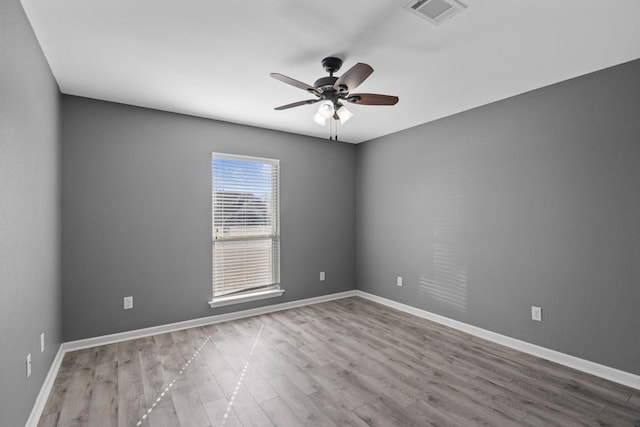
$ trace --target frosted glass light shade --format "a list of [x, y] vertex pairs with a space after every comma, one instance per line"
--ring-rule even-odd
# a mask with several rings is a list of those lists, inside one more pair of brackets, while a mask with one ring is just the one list
[[318, 110], [318, 114], [324, 118], [327, 119], [332, 117], [334, 113], [334, 107], [332, 102], [327, 100], [320, 103]]
[[336, 112], [340, 120], [341, 124], [343, 124], [351, 118], [354, 114], [345, 107], [344, 106], [340, 106], [337, 110]]
[[326, 124], [327, 119], [322, 116], [321, 116], [319, 112], [316, 112], [316, 113], [313, 118], [314, 122], [322, 126], [325, 126]]

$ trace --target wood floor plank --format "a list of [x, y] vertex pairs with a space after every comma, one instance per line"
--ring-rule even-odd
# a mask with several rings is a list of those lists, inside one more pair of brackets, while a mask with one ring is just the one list
[[170, 332], [171, 335], [174, 342], [174, 343], [178, 343], [188, 341], [190, 338], [188, 332], [185, 330], [176, 330], [178, 331], [174, 331]]
[[353, 392], [349, 387], [342, 382], [338, 375], [331, 372], [329, 364], [309, 371], [308, 370], [309, 375], [322, 387], [319, 391], [325, 391], [331, 394], [334, 398], [339, 399], [342, 405], [352, 410], [365, 404], [365, 399], [360, 398], [358, 394]]
[[[441, 407], [446, 408], [445, 402], [449, 402], [449, 412], [463, 413], [462, 408], [465, 402], [471, 405], [467, 413], [483, 414], [482, 418], [493, 424], [510, 425], [528, 415], [523, 411], [516, 411], [513, 407], [504, 404], [493, 396], [485, 392], [478, 386], [470, 386], [468, 382], [462, 382], [453, 377], [449, 377], [446, 372], [435, 370], [431, 372], [420, 371], [411, 366], [398, 363], [394, 360], [373, 357], [374, 361], [372, 365], [380, 371], [386, 372], [392, 377], [398, 378], [417, 395], [422, 399], [431, 402], [438, 400]], [[476, 419], [466, 419], [465, 422], [476, 422]], [[376, 356], [378, 352], [368, 352], [372, 356]], [[462, 406], [459, 402], [463, 402]]]
[[406, 387], [406, 384], [401, 384], [398, 378], [393, 378], [389, 375], [381, 372], [374, 366], [362, 364], [357, 364], [360, 362], [352, 362], [348, 369], [341, 369], [338, 375], [353, 386], [366, 391], [373, 395], [380, 395], [401, 407], [406, 407], [420, 399], [420, 396], [413, 387]]
[[207, 366], [211, 374], [215, 375], [219, 373], [225, 372], [231, 369], [231, 367], [225, 360], [214, 345], [212, 343], [208, 343], [203, 349], [200, 354], [202, 358]]
[[[532, 369], [538, 370], [547, 374], [547, 375], [556, 377], [559, 382], [566, 383], [575, 382], [586, 388], [618, 400], [625, 401], [636, 391], [632, 388], [621, 384], [617, 384], [601, 378], [545, 360], [535, 356], [519, 352], [511, 349], [507, 349], [514, 353], [511, 359], [516, 362], [527, 366]], [[492, 349], [495, 351], [505, 351], [506, 347], [482, 339], [474, 336], [473, 340], [477, 342], [486, 350]]]
[[253, 426], [262, 425], [268, 426], [272, 425], [270, 420], [248, 390], [242, 374], [238, 375], [232, 370], [216, 375], [216, 378], [228, 401], [243, 425], [248, 427], [249, 425]]
[[342, 399], [344, 396], [334, 392], [335, 389], [322, 389], [307, 396], [329, 419], [339, 426], [347, 425], [352, 426], [366, 426], [365, 422], [354, 414], [353, 410], [363, 405], [359, 405], [355, 408], [347, 401]]
[[277, 394], [271, 387], [264, 378], [258, 374], [251, 375], [246, 375], [243, 382], [245, 387], [249, 392], [257, 403], [261, 403], [265, 401], [270, 400], [278, 396]]
[[275, 427], [298, 427], [303, 425], [303, 423], [291, 409], [286, 404], [280, 397], [277, 396], [260, 404], [262, 408]]
[[584, 420], [580, 422], [572, 421], [568, 422], [564, 422], [558, 419], [550, 419], [544, 415], [537, 415], [532, 413], [530, 414], [522, 420], [522, 425], [527, 426], [559, 426], [563, 427], [566, 426], [579, 426], [620, 427], [615, 424], [610, 424], [601, 419], [596, 422], [596, 420]]
[[173, 346], [175, 343], [172, 335], [169, 331], [169, 333], [165, 333], [152, 336], [153, 342], [154, 342], [156, 346], [162, 347]]
[[640, 416], [633, 414], [626, 413], [622, 413], [614, 411], [609, 408], [605, 408], [597, 417], [600, 425], [622, 426], [635, 427], [640, 427]]
[[215, 378], [221, 389], [228, 400], [232, 397], [234, 392], [238, 386], [239, 380], [239, 376], [232, 370], [230, 370], [225, 372], [215, 375]]
[[189, 357], [181, 351], [180, 347], [184, 345], [184, 342], [179, 342], [171, 346], [164, 347], [161, 349], [157, 349], [162, 370], [162, 387], [166, 388], [167, 385], [172, 384], [175, 388], [191, 386], [187, 376], [192, 371], [192, 366], [187, 364]]
[[117, 358], [117, 350], [118, 352], [117, 346], [111, 345], [104, 345], [95, 348], [95, 359], [93, 363], [96, 365], [106, 364], [118, 359]]
[[87, 425], [89, 413], [89, 405], [91, 398], [94, 369], [86, 365], [74, 372], [70, 380], [62, 406], [58, 423], [64, 426], [80, 426]]
[[277, 350], [284, 355], [300, 369], [304, 371], [306, 370], [313, 369], [319, 366], [311, 359], [307, 357], [304, 353], [300, 352], [298, 348], [293, 347], [290, 343], [284, 342], [274, 346], [276, 350]]
[[191, 341], [199, 343], [203, 342], [206, 338], [207, 334], [202, 327], [194, 327], [185, 330]]
[[[420, 389], [416, 387], [408, 387], [408, 381], [400, 373], [393, 370], [388, 365], [384, 365], [369, 357], [373, 349], [362, 350], [352, 346], [353, 345], [343, 338], [335, 338], [335, 343], [339, 349], [338, 351], [344, 353], [350, 360], [357, 360], [357, 362], [351, 362], [347, 365], [342, 365], [346, 372], [350, 372], [358, 377], [358, 381], [365, 382], [370, 385], [374, 384], [374, 387], [378, 387], [395, 400], [402, 406], [408, 406], [420, 398]], [[357, 339], [356, 342], [361, 343]]]
[[73, 377], [65, 373], [63, 376], [57, 376], [52, 387], [52, 389], [43, 410], [43, 415], [55, 414], [59, 414], [66, 396], [68, 387], [70, 382]]
[[218, 400], [224, 396], [223, 392], [212, 374], [207, 367], [195, 367], [189, 370], [187, 374], [189, 381], [193, 386], [197, 392], [199, 398], [202, 403]]
[[[517, 383], [507, 382], [492, 377], [491, 381], [479, 376], [477, 380], [483, 384], [486, 389], [492, 390], [509, 395], [513, 399], [530, 414], [535, 415], [536, 418], [544, 420], [547, 424], [552, 426], [579, 425], [581, 419], [587, 417], [586, 413], [569, 405], [562, 405], [563, 402], [556, 402], [544, 393]], [[587, 425], [594, 425], [584, 420], [585, 421], [581, 421]]]
[[297, 427], [303, 425], [302, 421], [298, 417], [287, 405], [281, 397], [273, 397], [275, 398], [262, 402], [260, 405], [275, 427]]
[[298, 368], [295, 364], [274, 347], [268, 346], [262, 346], [257, 348], [257, 353], [258, 357], [263, 357], [269, 361], [274, 365], [300, 390], [304, 393], [307, 394], [313, 393], [319, 389], [318, 384], [306, 373]]
[[119, 381], [118, 386], [118, 426], [135, 426], [143, 414], [147, 409], [147, 403], [144, 394], [144, 387], [141, 380], [134, 382], [129, 382]]
[[108, 356], [96, 358], [102, 362], [111, 359], [109, 362], [98, 364], [95, 371], [95, 375], [93, 383], [93, 388], [89, 405], [89, 416], [88, 421], [89, 425], [99, 427], [116, 427], [118, 424], [118, 391], [117, 386], [118, 382], [117, 377], [118, 361], [114, 360], [115, 356], [116, 346], [111, 346], [112, 351], [108, 351]]
[[129, 340], [115, 344], [117, 348], [117, 359], [119, 364], [118, 369], [118, 384], [139, 382], [141, 378], [140, 360], [138, 356], [138, 350], [139, 348], [135, 340]]
[[[168, 399], [168, 403], [154, 409], [148, 414], [144, 424], [140, 427], [171, 427], [180, 426], [181, 422], [177, 415], [176, 411], [170, 398]], [[137, 424], [127, 424], [126, 425], [134, 426]]]
[[423, 426], [424, 424], [420, 421], [410, 418], [407, 411], [399, 411], [391, 410], [385, 406], [379, 406], [372, 404], [367, 404], [355, 409], [355, 414], [366, 423], [366, 425], [374, 427], [414, 427]]
[[393, 394], [390, 394], [384, 390], [375, 390], [375, 386], [369, 384], [356, 377], [350, 369], [346, 369], [333, 364], [320, 368], [321, 376], [330, 379], [333, 384], [338, 384], [338, 388], [350, 395], [351, 404], [355, 409], [370, 405], [376, 406], [378, 412], [386, 413], [390, 418], [399, 419], [406, 419], [404, 415], [406, 408]]
[[210, 422], [213, 427], [218, 427], [222, 426], [227, 427], [243, 427], [243, 426], [236, 414], [234, 409], [229, 407], [228, 401], [225, 397], [211, 402], [204, 403], [204, 408], [209, 418]]
[[[257, 357], [263, 346], [267, 345], [265, 341], [261, 340], [256, 341], [255, 336], [251, 341], [244, 339], [233, 343], [241, 353], [249, 356], [247, 359], [248, 364], [251, 374], [256, 373], [260, 375], [263, 379], [267, 379], [282, 375], [282, 372], [269, 360], [263, 357]], [[256, 344], [254, 348], [254, 343]]]
[[70, 369], [72, 369], [73, 373], [80, 369], [85, 368], [90, 368], [95, 366], [95, 359], [96, 347], [90, 348], [78, 350], [73, 352], [73, 358], [74, 362]]
[[232, 342], [232, 341], [227, 338], [222, 338], [224, 339], [219, 339], [213, 342], [212, 346], [213, 345], [226, 362], [234, 371], [239, 372], [243, 369], [247, 362], [246, 357], [247, 353], [240, 352]]
[[56, 427], [58, 424], [59, 414], [60, 413], [56, 412], [55, 413], [43, 414], [40, 419], [37, 425], [37, 427]]
[[64, 355], [57, 377], [60, 377], [72, 375], [74, 371], [73, 370], [75, 366], [75, 359], [77, 352], [73, 351], [72, 352], [68, 352]]
[[170, 398], [173, 404], [180, 426], [207, 427], [211, 425], [211, 424], [197, 393], [192, 387], [188, 386], [184, 387], [173, 388], [170, 394]]
[[272, 427], [273, 425], [270, 419], [246, 388], [243, 387], [239, 389], [233, 401], [233, 407], [236, 414], [244, 427]]
[[166, 374], [161, 357], [163, 357], [155, 346], [151, 345], [145, 345], [138, 350], [138, 355], [141, 371], [141, 381], [143, 386], [145, 401], [147, 406], [152, 404], [161, 393], [168, 383], [165, 379]]
[[408, 413], [410, 413], [421, 421], [421, 425], [428, 426], [442, 426], [463, 427], [469, 425], [468, 423], [460, 421], [458, 417], [454, 417], [438, 405], [436, 404], [431, 404], [428, 402], [421, 400], [416, 402], [407, 408]]
[[297, 387], [284, 375], [269, 380], [269, 384], [274, 389], [287, 405], [306, 426], [314, 426], [335, 427], [335, 424]]
[[322, 349], [315, 348], [306, 344], [299, 347], [298, 350], [309, 359], [313, 361], [316, 365], [320, 366], [324, 366], [332, 362], [331, 357], [326, 354]]

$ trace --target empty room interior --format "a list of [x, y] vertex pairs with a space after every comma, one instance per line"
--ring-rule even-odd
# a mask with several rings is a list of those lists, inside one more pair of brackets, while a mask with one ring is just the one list
[[33, 426], [640, 426], [640, 25], [640, 3], [635, 0], [594, 1], [364, 0], [309, 2], [278, 0], [249, 4], [231, 1], [1, 0], [0, 13], [0, 427]]

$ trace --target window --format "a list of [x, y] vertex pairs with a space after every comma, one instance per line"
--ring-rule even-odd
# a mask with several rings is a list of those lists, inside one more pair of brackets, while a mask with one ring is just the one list
[[210, 303], [212, 307], [277, 296], [284, 292], [280, 287], [280, 241], [279, 218], [279, 160], [213, 153], [212, 158], [212, 237], [213, 297]]

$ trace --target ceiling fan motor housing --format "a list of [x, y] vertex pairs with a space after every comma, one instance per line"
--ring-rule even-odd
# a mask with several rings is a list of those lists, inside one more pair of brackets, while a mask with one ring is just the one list
[[335, 83], [338, 79], [338, 77], [328, 76], [327, 77], [323, 77], [315, 81], [314, 85], [316, 89], [320, 90], [323, 93], [332, 90], [334, 90], [334, 85]]

